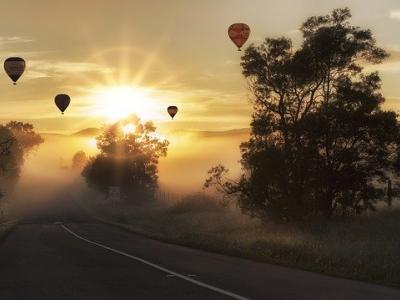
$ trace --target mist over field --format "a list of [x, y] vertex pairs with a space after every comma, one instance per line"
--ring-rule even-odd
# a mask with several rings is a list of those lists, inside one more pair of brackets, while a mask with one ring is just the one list
[[[159, 166], [159, 187], [163, 190], [180, 195], [201, 191], [208, 169], [221, 162], [232, 170], [232, 175], [238, 174], [240, 169], [240, 153], [239, 146], [248, 136], [248, 129], [216, 132], [195, 131], [175, 132], [163, 136], [170, 141], [167, 156], [160, 159]], [[83, 132], [83, 134], [74, 135], [52, 134], [42, 134], [45, 142], [27, 157], [23, 166], [21, 177], [14, 195], [24, 195], [24, 197], [46, 198], [63, 189], [68, 189], [72, 185], [84, 187], [84, 180], [79, 171], [71, 170], [72, 157], [78, 151], [82, 150], [89, 156], [93, 156], [98, 152], [95, 141], [95, 137], [90, 135], [91, 132]]]
[[159, 177], [160, 187], [180, 193], [189, 193], [199, 191], [202, 187], [208, 171], [212, 166], [222, 163], [230, 169], [233, 176], [239, 174], [240, 168], [239, 159], [240, 161], [240, 143], [246, 140], [249, 135], [249, 131], [245, 129], [244, 130], [215, 132], [195, 132], [177, 133], [166, 138], [170, 139], [170, 144], [167, 157], [160, 159], [159, 170]]

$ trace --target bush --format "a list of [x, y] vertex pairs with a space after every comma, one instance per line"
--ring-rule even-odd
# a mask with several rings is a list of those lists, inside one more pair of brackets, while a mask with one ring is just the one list
[[204, 212], [217, 211], [223, 209], [223, 207], [217, 200], [210, 197], [202, 193], [195, 193], [197, 194], [188, 195], [178, 202], [170, 207], [167, 212], [175, 214], [182, 214], [192, 212]]

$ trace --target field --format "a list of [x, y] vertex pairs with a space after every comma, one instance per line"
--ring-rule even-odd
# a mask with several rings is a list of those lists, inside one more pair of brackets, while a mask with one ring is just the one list
[[400, 286], [400, 207], [395, 207], [391, 209], [383, 208], [376, 212], [353, 218], [339, 219], [328, 222], [316, 220], [305, 223], [286, 224], [262, 223], [241, 214], [237, 208], [223, 205], [201, 194], [196, 194], [173, 204], [152, 203], [147, 205], [124, 205], [112, 206], [105, 204], [100, 205], [93, 201], [86, 201], [82, 204], [102, 219], [124, 228], [150, 237], [188, 246], [251, 259], [347, 278], [373, 282], [387, 285]]

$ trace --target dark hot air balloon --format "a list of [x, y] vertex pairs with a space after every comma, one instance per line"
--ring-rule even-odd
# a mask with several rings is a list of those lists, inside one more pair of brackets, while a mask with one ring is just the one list
[[20, 78], [23, 73], [25, 69], [26, 63], [25, 65], [25, 60], [19, 57], [10, 57], [5, 60], [4, 64], [4, 68], [7, 74], [12, 80], [14, 85], [16, 85], [17, 80]]
[[248, 39], [250, 34], [250, 29], [248, 25], [244, 23], [236, 23], [231, 25], [228, 29], [228, 34], [233, 43], [238, 47], [238, 51], [242, 51], [240, 49]]
[[68, 95], [64, 94], [60, 94], [55, 97], [55, 103], [56, 105], [62, 113], [63, 115], [64, 113], [64, 112], [69, 105], [70, 103], [70, 97]]
[[176, 114], [177, 114], [178, 110], [177, 106], [169, 106], [167, 109], [168, 113], [171, 117], [173, 119]]

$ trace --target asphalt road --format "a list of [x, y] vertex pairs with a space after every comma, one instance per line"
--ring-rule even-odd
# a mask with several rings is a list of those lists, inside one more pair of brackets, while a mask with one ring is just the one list
[[[149, 239], [98, 223], [69, 202], [59, 203], [55, 205], [46, 204], [29, 215], [8, 237], [0, 247], [0, 299], [86, 299], [208, 299], [374, 299], [400, 299], [400, 290], [360, 282], [334, 278], [297, 270], [249, 261], [168, 244]], [[63, 226], [55, 222], [63, 222]]]

